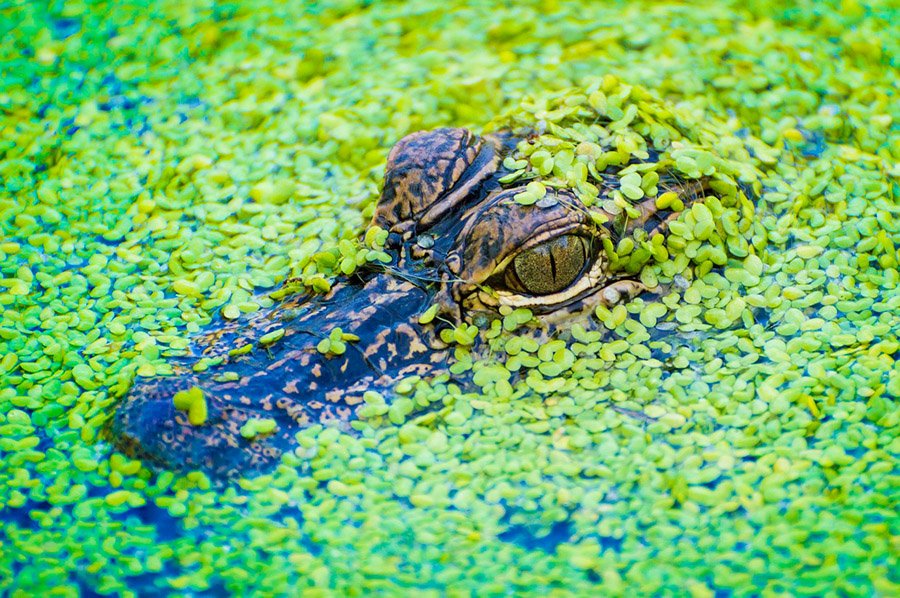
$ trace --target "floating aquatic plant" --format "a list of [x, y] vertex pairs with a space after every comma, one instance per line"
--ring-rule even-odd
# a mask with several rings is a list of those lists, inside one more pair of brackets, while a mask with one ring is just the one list
[[[440, 7], [428, 2], [211, 5], [184, 1], [157, 4], [29, 3], [2, 6], [0, 128], [0, 590], [15, 596], [92, 590], [106, 594], [245, 591], [397, 594], [424, 587], [484, 593], [684, 593], [895, 594], [895, 464], [898, 447], [898, 191], [897, 12], [890, 2], [782, 3], [557, 3]], [[558, 187], [574, 188], [588, 209], [625, 214], [647, 196], [682, 213], [665, 239], [626, 239], [604, 251], [648, 287], [667, 287], [658, 302], [640, 298], [594, 311], [595, 327], [573, 327], [570, 338], [537, 342], [531, 314], [511, 312], [480, 331], [495, 353], [485, 358], [459, 343], [456, 362], [476, 383], [463, 389], [450, 378], [406, 379], [396, 384], [390, 408], [371, 394], [356, 436], [316, 425], [298, 434], [298, 448], [271, 474], [218, 489], [200, 473], [177, 475], [113, 452], [103, 438], [104, 425], [134, 377], [162, 375], [199, 330], [219, 315], [236, 322], [273, 303], [283, 281], [300, 279], [288, 292], [327, 291], [331, 275], [380, 259], [378, 238], [355, 240], [371, 213], [390, 143], [416, 129], [459, 124], [487, 132], [500, 121], [533, 128], [537, 136], [509, 161], [509, 182], [528, 182], [535, 204]], [[686, 181], [721, 172], [719, 202], [685, 210], [664, 187], [642, 141], [649, 137]], [[747, 178], [758, 168], [755, 207], [747, 213], [732, 183]], [[592, 178], [619, 192], [605, 199]]]

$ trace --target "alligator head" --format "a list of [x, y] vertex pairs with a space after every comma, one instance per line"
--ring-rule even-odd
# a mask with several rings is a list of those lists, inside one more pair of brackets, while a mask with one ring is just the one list
[[[498, 318], [503, 306], [529, 309], [545, 332], [589, 315], [598, 303], [614, 303], [644, 291], [634, 271], [611, 269], [606, 246], [636, 232], [643, 241], [663, 231], [677, 212], [661, 206], [656, 195], [635, 203], [626, 214], [587, 208], [569, 188], [551, 188], [538, 199], [534, 188], [511, 180], [504, 161], [527, 136], [503, 132], [479, 137], [460, 127], [413, 133], [396, 144], [388, 158], [383, 190], [371, 226], [387, 232], [384, 250], [391, 262], [364, 265], [349, 276], [339, 277], [327, 293], [299, 293], [251, 317], [219, 325], [194, 343], [196, 351], [219, 362], [198, 373], [188, 358], [177, 361], [174, 376], [138, 379], [111, 421], [111, 436], [121, 450], [171, 469], [201, 469], [217, 477], [249, 476], [272, 467], [283, 453], [296, 447], [295, 433], [317, 422], [351, 430], [367, 391], [379, 391], [389, 398], [392, 385], [405, 376], [445, 373], [453, 360], [453, 351], [441, 329]], [[659, 192], [675, 191], [685, 207], [705, 196], [701, 178], [687, 184], [664, 172], [658, 182]], [[620, 179], [600, 173], [594, 180], [602, 197], [615, 193]], [[653, 161], [659, 155], [651, 148], [644, 161]]]

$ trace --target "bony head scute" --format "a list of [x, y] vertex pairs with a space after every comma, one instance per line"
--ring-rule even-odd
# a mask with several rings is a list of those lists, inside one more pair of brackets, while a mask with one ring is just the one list
[[480, 137], [463, 128], [442, 128], [429, 131], [419, 131], [406, 136], [394, 145], [388, 157], [383, 188], [372, 223], [395, 232], [425, 229], [435, 223], [469, 195], [479, 184], [496, 172], [499, 162], [496, 141], [489, 137]]

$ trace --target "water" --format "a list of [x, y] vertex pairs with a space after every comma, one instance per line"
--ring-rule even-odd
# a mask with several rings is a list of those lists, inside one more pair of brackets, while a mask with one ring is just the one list
[[[38, 2], [2, 7], [0, 185], [0, 594], [294, 594], [316, 588], [325, 594], [477, 593], [496, 594], [896, 595], [895, 553], [898, 367], [898, 207], [897, 8], [888, 2], [799, 3], [787, 10], [777, 3], [484, 3], [436, 6], [432, 3], [209, 3], [181, 2], [50, 5]], [[403, 423], [369, 422], [358, 436], [313, 428], [302, 434], [299, 451], [269, 476], [221, 487], [198, 475], [161, 472], [114, 451], [104, 428], [134, 377], [164, 373], [193, 335], [231, 304], [246, 312], [267, 307], [266, 293], [290, 276], [306, 274], [315, 254], [359, 233], [371, 215], [390, 145], [410, 131], [449, 125], [491, 131], [493, 119], [540, 111], [526, 99], [589, 86], [606, 75], [646, 88], [686, 112], [687, 126], [722, 118], [730, 133], [707, 141], [717, 153], [728, 134], [743, 140], [763, 170], [751, 229], [743, 233], [760, 263], [735, 255], [680, 291], [654, 326], [640, 323], [649, 298], [630, 305], [625, 322], [591, 348], [567, 346], [575, 360], [555, 368], [525, 367], [510, 394], [503, 385], [419, 384], [411, 396], [432, 407], [408, 414]]]

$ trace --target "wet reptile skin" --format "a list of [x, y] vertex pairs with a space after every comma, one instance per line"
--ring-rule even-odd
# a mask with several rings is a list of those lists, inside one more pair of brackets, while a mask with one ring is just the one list
[[[650, 232], [663, 231], [673, 212], [657, 210], [653, 198], [637, 205], [642, 217], [630, 221], [610, 214], [608, 225], [596, 225], [576, 197], [565, 190], [551, 191], [547, 199], [529, 207], [512, 200], [523, 188], [521, 183], [507, 189], [498, 181], [506, 173], [501, 162], [519, 140], [506, 133], [479, 137], [464, 129], [447, 128], [411, 134], [398, 142], [389, 155], [383, 191], [372, 222], [390, 232], [385, 249], [394, 261], [383, 267], [370, 266], [335, 282], [327, 295], [297, 294], [270, 309], [233, 322], [219, 321], [193, 342], [192, 355], [174, 361], [174, 376], [138, 379], [117, 410], [109, 429], [111, 439], [124, 452], [172, 470], [200, 469], [217, 478], [248, 477], [272, 468], [284, 452], [296, 448], [295, 433], [316, 422], [350, 431], [366, 390], [382, 391], [390, 401], [390, 389], [402, 376], [443, 374], [451, 363], [452, 349], [439, 339], [437, 327], [482, 316], [497, 317], [499, 306], [527, 307], [539, 316], [546, 336], [561, 322], [590, 312], [599, 302], [612, 303], [645, 290], [625, 274], [609, 274], [599, 243], [604, 236], [614, 241], [640, 227]], [[563, 235], [579, 238], [590, 253], [582, 273], [565, 290], [536, 296], [506, 285], [515, 256]], [[209, 413], [203, 425], [191, 425], [187, 413], [174, 407], [174, 394], [195, 387], [202, 389]], [[359, 337], [341, 356], [320, 354], [315, 345], [335, 327]], [[253, 418], [276, 419], [277, 430], [248, 440], [240, 435], [240, 427]], [[686, 205], [703, 197], [702, 184], [684, 185], [664, 176], [659, 187], [678, 191]], [[223, 362], [197, 374], [191, 367], [199, 357], [222, 356]], [[263, 348], [256, 342], [263, 334], [284, 328], [285, 337]], [[419, 324], [420, 315], [435, 303], [440, 306], [441, 317], [426, 325]], [[252, 343], [255, 347], [244, 355], [229, 356], [229, 350]]]

